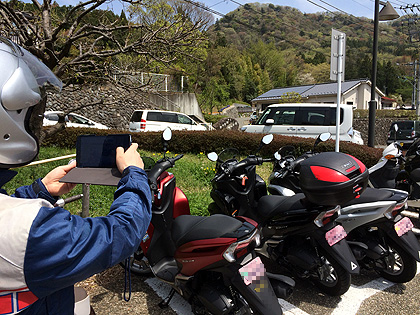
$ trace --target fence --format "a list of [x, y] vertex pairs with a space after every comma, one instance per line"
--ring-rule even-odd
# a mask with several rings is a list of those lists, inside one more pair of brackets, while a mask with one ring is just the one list
[[148, 86], [152, 90], [156, 91], [173, 92], [183, 92], [186, 85], [187, 76], [182, 76], [178, 78], [172, 75], [164, 74], [151, 73], [141, 72], [129, 72], [115, 71], [112, 75], [113, 79], [117, 82], [137, 86]]

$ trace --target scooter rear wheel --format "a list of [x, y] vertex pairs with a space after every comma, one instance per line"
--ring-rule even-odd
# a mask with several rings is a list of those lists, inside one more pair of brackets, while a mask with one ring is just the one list
[[389, 255], [381, 259], [377, 264], [376, 270], [382, 277], [393, 282], [398, 283], [403, 283], [408, 282], [414, 278], [416, 274], [417, 270], [417, 264], [415, 259], [400, 246], [388, 238], [386, 247], [387, 246], [389, 253]]
[[351, 282], [351, 275], [333, 258], [329, 256], [325, 255], [320, 258], [324, 261], [324, 265], [318, 268], [317, 276], [313, 279], [315, 286], [319, 288], [323, 292], [331, 296], [339, 296], [345, 293], [349, 289]]

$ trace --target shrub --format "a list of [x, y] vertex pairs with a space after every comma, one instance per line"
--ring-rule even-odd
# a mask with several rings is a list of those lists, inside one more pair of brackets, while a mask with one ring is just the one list
[[214, 124], [218, 122], [220, 120], [227, 117], [226, 115], [215, 115], [207, 114], [203, 114], [204, 118], [206, 122]]
[[[173, 136], [169, 146], [169, 151], [177, 153], [194, 153], [192, 154], [208, 153], [214, 151], [218, 153], [224, 149], [229, 148], [237, 148], [242, 155], [254, 154], [258, 148], [263, 135], [255, 133], [246, 133], [239, 131], [217, 130], [215, 131], [173, 131]], [[103, 130], [88, 128], [67, 128], [62, 131], [44, 140], [43, 145], [48, 146], [56, 146], [66, 148], [75, 148], [77, 136], [84, 134], [93, 134], [98, 135], [131, 133], [133, 142], [138, 143], [140, 148], [147, 151], [158, 152], [162, 151], [161, 132], [144, 132], [132, 133], [120, 130]], [[274, 135], [274, 139], [269, 145], [263, 146], [259, 154], [266, 157], [272, 156], [274, 152], [286, 145], [293, 145], [298, 155], [313, 149], [314, 139], [310, 138], [292, 137], [278, 135]], [[382, 149], [368, 147], [347, 142], [340, 142], [340, 151], [354, 156], [360, 160], [368, 167], [372, 166], [378, 161], [382, 153]], [[334, 151], [335, 147], [335, 141], [330, 140], [317, 146], [317, 151]]]

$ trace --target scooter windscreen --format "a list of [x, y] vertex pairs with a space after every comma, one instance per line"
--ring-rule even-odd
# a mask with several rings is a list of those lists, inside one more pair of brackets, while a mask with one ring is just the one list
[[229, 148], [225, 149], [218, 154], [218, 160], [216, 164], [216, 170], [219, 169], [219, 166], [224, 163], [231, 160], [234, 161], [240, 161], [241, 159], [241, 157], [238, 149], [234, 148]]

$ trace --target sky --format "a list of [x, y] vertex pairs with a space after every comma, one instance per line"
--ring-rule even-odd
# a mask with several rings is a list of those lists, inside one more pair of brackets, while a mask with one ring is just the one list
[[[365, 17], [373, 19], [374, 15], [374, 0], [297, 0], [282, 0], [260, 1], [232, 0], [202, 0], [201, 2], [205, 3], [209, 8], [221, 13], [225, 14], [236, 9], [241, 5], [248, 3], [260, 2], [261, 3], [271, 3], [275, 5], [288, 6], [296, 8], [304, 13], [311, 13], [331, 11], [338, 11], [344, 13], [344, 12], [359, 17]], [[404, 15], [404, 11], [399, 8], [404, 7], [414, 2], [408, 2], [414, 0], [392, 0], [389, 1], [394, 8], [400, 15]]]
[[[211, 9], [221, 14], [226, 14], [247, 3], [253, 3], [257, 2], [264, 3], [271, 3], [275, 5], [289, 6], [297, 9], [304, 13], [311, 13], [331, 11], [343, 11], [349, 14], [359, 17], [363, 16], [368, 18], [373, 19], [374, 4], [374, 0], [277, 0], [265, 1], [229, 0], [197, 0]], [[399, 8], [404, 7], [410, 4], [413, 4], [413, 0], [391, 0], [390, 3], [400, 15], [404, 15], [404, 11]], [[119, 0], [111, 0], [101, 9], [112, 9], [117, 14], [121, 13], [123, 6]], [[78, 0], [55, 0], [61, 5], [74, 5], [80, 1]], [[215, 14], [216, 19], [222, 16]], [[30, 0], [24, 0], [24, 2], [30, 2]]]

